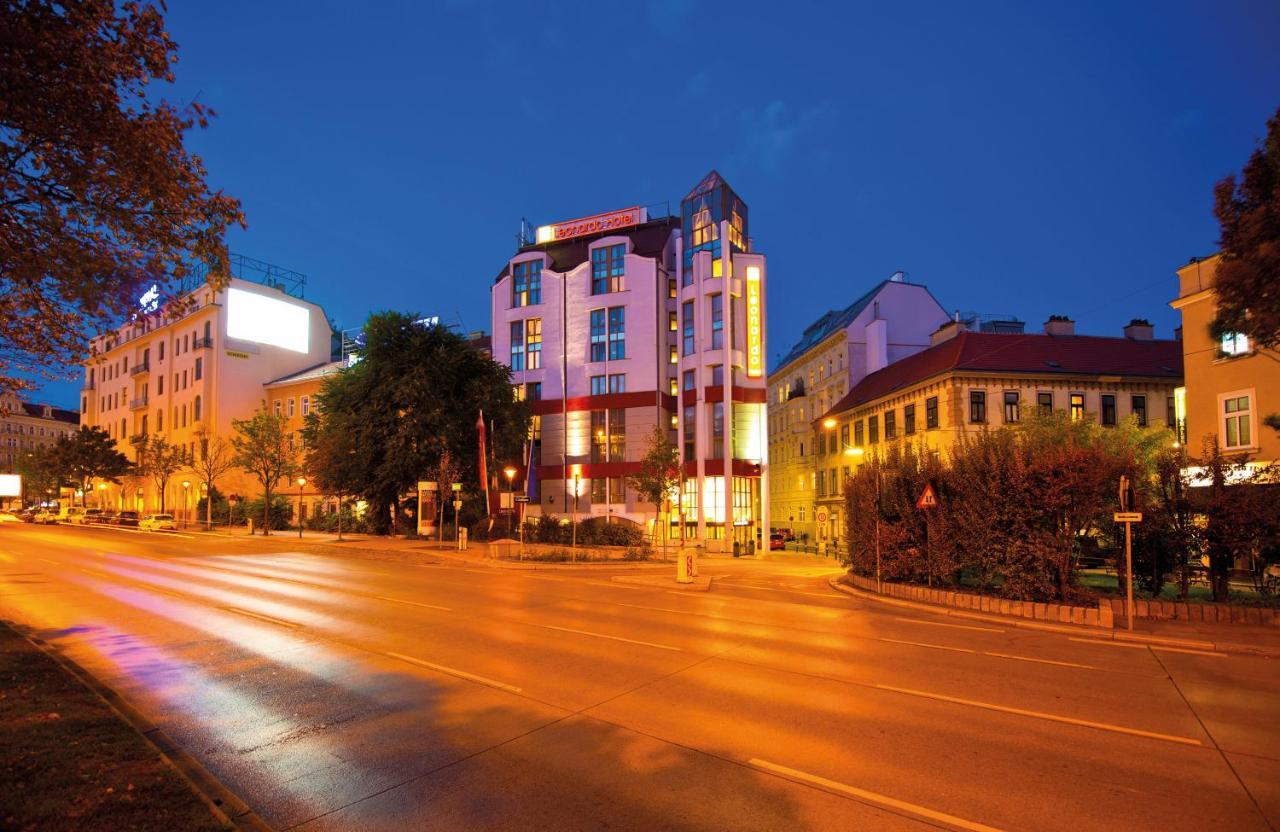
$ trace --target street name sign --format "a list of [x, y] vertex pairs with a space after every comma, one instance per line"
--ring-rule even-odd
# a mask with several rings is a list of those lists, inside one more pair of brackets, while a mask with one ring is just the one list
[[1134, 523], [1142, 522], [1142, 513], [1138, 512], [1117, 512], [1113, 514], [1113, 519], [1115, 522]]

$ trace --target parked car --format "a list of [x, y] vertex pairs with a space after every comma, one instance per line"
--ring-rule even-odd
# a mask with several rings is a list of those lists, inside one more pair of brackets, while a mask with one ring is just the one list
[[141, 519], [137, 524], [139, 529], [144, 530], [158, 531], [165, 530], [176, 530], [177, 527], [173, 515], [169, 514], [151, 514]]
[[106, 510], [97, 515], [96, 523], [102, 525], [115, 525], [116, 523], [117, 512]]
[[4, 511], [0, 513], [0, 523], [18, 523], [22, 522], [17, 513], [12, 511]]
[[68, 512], [64, 522], [71, 524], [88, 524], [96, 522], [98, 517], [102, 514], [102, 509], [90, 508], [87, 509], [78, 507]]
[[781, 550], [785, 548], [785, 538], [783, 534], [779, 533], [774, 533], [770, 535], [769, 542], [769, 550]]
[[58, 516], [56, 510], [44, 509], [40, 509], [34, 513], [31, 522], [36, 524], [49, 525], [57, 524], [58, 520]]
[[126, 510], [119, 512], [113, 519], [111, 524], [124, 527], [137, 527], [139, 523], [139, 512]]
[[38, 509], [27, 508], [17, 512], [17, 516], [23, 523], [30, 523], [34, 522], [34, 517]]

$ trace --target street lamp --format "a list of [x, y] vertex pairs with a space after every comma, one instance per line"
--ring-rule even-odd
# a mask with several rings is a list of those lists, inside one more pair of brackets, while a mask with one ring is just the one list
[[183, 507], [184, 519], [189, 519], [190, 510], [189, 503], [189, 490], [192, 483], [188, 480], [183, 480], [181, 484], [184, 490]]
[[510, 508], [513, 519], [515, 516], [515, 508], [513, 486], [513, 480], [518, 471], [515, 467], [508, 465], [503, 470], [508, 482], [508, 491]]
[[579, 466], [575, 466], [573, 477], [573, 506], [571, 530], [571, 547], [573, 551], [572, 559], [576, 562], [576, 536], [577, 514], [579, 504], [580, 486], [580, 473]]
[[306, 484], [307, 480], [304, 476], [299, 476], [296, 481], [299, 488], [298, 515], [298, 535], [300, 540], [303, 536], [303, 522], [302, 517], [303, 493], [303, 489]]

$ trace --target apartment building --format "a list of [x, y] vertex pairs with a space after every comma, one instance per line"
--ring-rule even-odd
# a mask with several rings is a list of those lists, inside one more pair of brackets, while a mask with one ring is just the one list
[[43, 404], [24, 401], [17, 393], [9, 392], [0, 395], [0, 473], [14, 473], [23, 455], [52, 444], [62, 437], [72, 434], [78, 429], [79, 415], [74, 411]]

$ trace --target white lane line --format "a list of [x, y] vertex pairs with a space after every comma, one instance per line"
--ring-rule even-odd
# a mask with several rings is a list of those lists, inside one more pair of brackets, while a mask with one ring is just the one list
[[1042, 712], [1016, 708], [955, 697], [880, 684], [876, 684], [874, 688], [902, 694], [1005, 713], [1111, 732], [1193, 746], [1202, 746], [1202, 742], [1198, 739], [1141, 730], [1113, 724], [1097, 722]]
[[1073, 668], [1095, 670], [1100, 669], [1094, 666], [1085, 664], [1055, 660], [985, 651], [984, 655], [1001, 658]]
[[387, 596], [375, 595], [373, 596], [367, 596], [375, 599], [431, 609], [448, 612], [453, 612], [452, 608], [404, 599]]
[[672, 651], [682, 652], [682, 648], [605, 634], [551, 625], [537, 624], [531, 624], [531, 626], [605, 639], [645, 646]]
[[383, 655], [460, 678], [513, 693], [522, 693], [522, 688], [500, 682], [481, 676], [457, 669], [387, 650]]
[[748, 762], [752, 766], [793, 781], [815, 786], [831, 792], [850, 796], [866, 801], [906, 812], [917, 816], [944, 823], [973, 832], [1002, 832], [997, 828], [890, 797], [760, 759], [754, 758]]
[[1094, 645], [1144, 650], [1146, 649], [1146, 645], [1142, 644], [1133, 644], [1089, 638], [1084, 638], [1068, 637], [1069, 641]]
[[1143, 650], [1148, 649], [1212, 657], [1225, 658], [1230, 654], [1226, 653], [1152, 644], [1139, 644], [1088, 638], [1077, 638], [1071, 637], [1069, 641], [1094, 645]]
[[1151, 644], [1153, 645], [1147, 645], [1153, 650], [1211, 657], [1220, 658], [1227, 658], [1229, 654], [1220, 652], [1214, 652], [1185, 648], [1169, 647]]
[[977, 655], [982, 651], [937, 644], [887, 638], [883, 637], [872, 637], [874, 640], [888, 643], [949, 651]]
[[303, 626], [298, 623], [289, 621], [264, 614], [255, 612], [232, 606], [222, 606], [222, 610], [250, 617], [290, 628], [297, 629]]
[[953, 624], [924, 620], [915, 619], [904, 617], [895, 617], [895, 620], [908, 623], [967, 630], [974, 631], [1003, 633], [1005, 629], [965, 625]]

